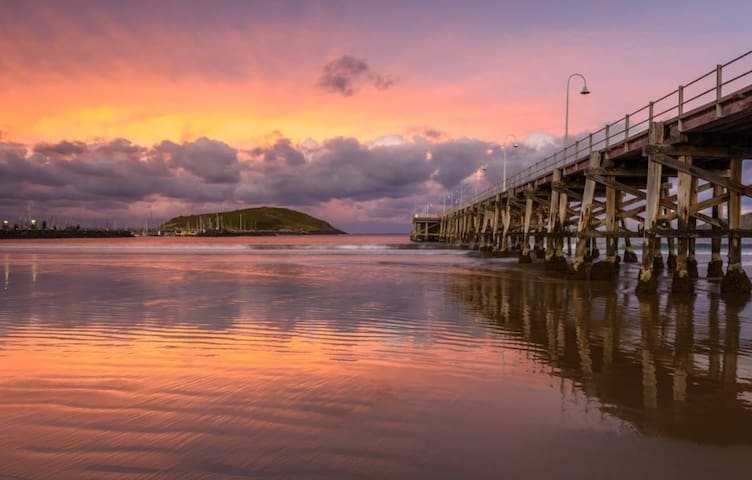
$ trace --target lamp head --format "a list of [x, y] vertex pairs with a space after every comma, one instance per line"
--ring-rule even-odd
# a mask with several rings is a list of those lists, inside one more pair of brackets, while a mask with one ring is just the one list
[[591, 93], [586, 84], [583, 87], [583, 88], [580, 93], [583, 95], [587, 95]]
[[519, 144], [515, 143], [513, 144], [513, 148], [518, 148], [519, 146]]

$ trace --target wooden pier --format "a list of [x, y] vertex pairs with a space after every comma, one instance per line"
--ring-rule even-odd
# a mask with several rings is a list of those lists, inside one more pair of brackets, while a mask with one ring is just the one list
[[[638, 262], [631, 241], [642, 238], [642, 254], [638, 292], [655, 292], [657, 272], [666, 267], [674, 270], [672, 290], [677, 293], [692, 293], [698, 272], [695, 250], [696, 238], [712, 238], [712, 258], [707, 269], [708, 277], [722, 277], [721, 290], [723, 294], [750, 293], [752, 285], [741, 265], [741, 238], [752, 236], [752, 231], [741, 229], [741, 197], [752, 197], [752, 186], [744, 184], [742, 177], [743, 160], [752, 158], [752, 50], [684, 85], [525, 169], [509, 180], [505, 191], [498, 185], [439, 215], [438, 240], [467, 248], [486, 250], [501, 255], [516, 255], [522, 263], [541, 257], [549, 269], [566, 271], [574, 279], [609, 279], [618, 273], [618, 262]], [[728, 238], [728, 262], [724, 273], [721, 248], [721, 238]], [[602, 261], [590, 264], [591, 260], [600, 257], [599, 240], [606, 245]], [[662, 259], [661, 243], [668, 243], [668, 259]], [[565, 245], [570, 258], [565, 258]]]

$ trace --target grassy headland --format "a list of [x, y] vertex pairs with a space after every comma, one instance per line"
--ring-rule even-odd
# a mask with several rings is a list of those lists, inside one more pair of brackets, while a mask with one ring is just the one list
[[224, 212], [218, 212], [176, 217], [169, 220], [160, 227], [161, 231], [194, 232], [198, 234], [261, 234], [267, 233], [292, 234], [341, 234], [346, 232], [337, 229], [325, 221], [301, 212], [285, 208], [269, 207], [257, 207]]

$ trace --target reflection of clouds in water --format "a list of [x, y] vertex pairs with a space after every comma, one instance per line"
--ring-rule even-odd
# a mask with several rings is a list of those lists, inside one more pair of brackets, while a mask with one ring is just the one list
[[[398, 265], [375, 264], [357, 268], [335, 263], [319, 264], [306, 258], [297, 263], [276, 263], [265, 257], [262, 262], [255, 262], [256, 257], [234, 256], [111, 254], [84, 255], [78, 252], [73, 254], [55, 255], [34, 254], [18, 261], [31, 265], [31, 281], [19, 281], [12, 290], [15, 301], [10, 327], [21, 327], [32, 318], [52, 327], [70, 329], [97, 326], [125, 333], [144, 326], [169, 328], [181, 324], [206, 330], [219, 331], [255, 326], [276, 333], [276, 341], [289, 340], [296, 336], [339, 345], [359, 343], [358, 332], [367, 330], [376, 338], [424, 343], [440, 337], [427, 326], [426, 310], [440, 302], [440, 290], [409, 279], [410, 264]], [[44, 265], [44, 275], [37, 275], [39, 265]], [[451, 323], [446, 323], [443, 328], [451, 328]]]
[[[696, 465], [710, 465], [721, 478], [749, 462], [745, 450], [709, 448], [703, 444], [732, 422], [737, 430], [721, 439], [726, 443], [749, 443], [748, 414], [740, 399], [751, 351], [740, 314], [734, 330], [733, 312], [715, 296], [699, 297], [685, 308], [663, 295], [653, 302], [638, 302], [629, 286], [576, 284], [546, 279], [533, 269], [517, 270], [458, 254], [439, 268], [434, 258], [408, 263], [384, 258], [301, 256], [295, 259], [251, 254], [155, 254], [113, 252], [38, 254], [38, 278], [32, 283], [31, 255], [11, 256], [12, 280], [0, 303], [0, 342], [5, 342], [0, 365], [0, 444], [18, 447], [0, 450], [4, 474], [24, 478], [63, 476], [77, 478], [101, 471], [150, 474], [164, 478], [249, 476], [364, 478], [364, 472], [376, 472], [373, 478], [490, 478], [502, 471], [517, 471], [520, 478], [596, 478], [606, 470], [616, 478], [637, 478], [644, 463], [653, 471], [696, 471]], [[627, 451], [642, 461], [613, 462]], [[29, 463], [29, 454], [46, 460]], [[688, 436], [697, 442], [675, 442]]]

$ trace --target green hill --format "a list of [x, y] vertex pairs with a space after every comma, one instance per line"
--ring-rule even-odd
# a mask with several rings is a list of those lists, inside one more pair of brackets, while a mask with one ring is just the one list
[[160, 229], [164, 231], [183, 231], [202, 232], [219, 231], [233, 233], [281, 233], [304, 234], [338, 234], [345, 233], [335, 228], [325, 221], [301, 212], [285, 208], [267, 207], [257, 207], [224, 212], [218, 212], [176, 217], [171, 219], [163, 224]]

